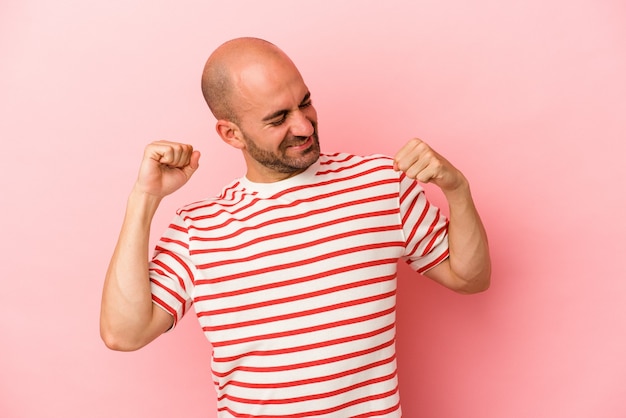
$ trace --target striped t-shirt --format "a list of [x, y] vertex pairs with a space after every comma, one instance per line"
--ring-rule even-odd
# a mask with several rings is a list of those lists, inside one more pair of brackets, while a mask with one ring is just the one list
[[424, 272], [448, 257], [447, 219], [429, 203], [417, 182], [394, 170], [392, 159], [382, 156], [361, 157], [347, 154], [322, 154], [316, 163], [297, 176], [274, 183], [252, 183], [244, 177], [233, 182], [217, 197], [189, 205], [179, 211], [159, 242], [150, 269], [154, 302], [173, 315], [175, 323], [193, 306], [203, 330], [213, 349], [211, 368], [217, 395], [218, 417], [401, 417], [395, 349], [396, 262], [403, 257], [417, 272]]

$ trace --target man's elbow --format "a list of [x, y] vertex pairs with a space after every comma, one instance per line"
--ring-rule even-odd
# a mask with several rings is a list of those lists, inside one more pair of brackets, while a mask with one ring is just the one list
[[145, 345], [133, 339], [128, 338], [124, 338], [123, 336], [116, 333], [101, 326], [100, 331], [100, 336], [106, 347], [110, 349], [115, 351], [128, 352], [135, 351], [141, 348]]
[[461, 280], [458, 287], [454, 289], [457, 293], [468, 295], [471, 294], [481, 293], [489, 289], [491, 282], [491, 272], [487, 271], [478, 276], [465, 280]]

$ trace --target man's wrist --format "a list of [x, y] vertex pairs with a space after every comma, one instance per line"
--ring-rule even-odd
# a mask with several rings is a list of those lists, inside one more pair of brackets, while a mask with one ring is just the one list
[[127, 209], [129, 213], [136, 214], [142, 214], [151, 220], [161, 202], [162, 197], [142, 191], [136, 184], [131, 191], [130, 195], [128, 197]]
[[461, 175], [461, 178], [456, 186], [452, 188], [448, 189], [442, 189], [443, 192], [449, 204], [460, 203], [471, 201], [471, 193], [469, 183], [465, 177]]

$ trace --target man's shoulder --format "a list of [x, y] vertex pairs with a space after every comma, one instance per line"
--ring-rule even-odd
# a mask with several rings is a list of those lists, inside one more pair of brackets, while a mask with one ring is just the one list
[[320, 155], [320, 167], [329, 166], [352, 166], [364, 164], [387, 166], [393, 165], [393, 160], [391, 157], [381, 154], [362, 155], [344, 152], [339, 152], [335, 153], [324, 153]]
[[187, 216], [195, 217], [207, 216], [207, 214], [226, 211], [237, 202], [241, 202], [243, 196], [246, 192], [239, 179], [235, 179], [222, 188], [221, 192], [215, 196], [209, 197], [193, 202], [187, 204], [178, 209], [177, 214], [184, 217]]
[[345, 174], [352, 173], [352, 174], [376, 171], [385, 172], [393, 172], [393, 159], [388, 156], [380, 154], [360, 155], [342, 152], [328, 154], [321, 154], [318, 175], [337, 173], [343, 172]]
[[339, 161], [353, 160], [357, 161], [366, 160], [374, 160], [387, 161], [392, 160], [392, 157], [382, 154], [358, 154], [347, 152], [337, 152], [333, 153], [320, 153], [320, 161]]

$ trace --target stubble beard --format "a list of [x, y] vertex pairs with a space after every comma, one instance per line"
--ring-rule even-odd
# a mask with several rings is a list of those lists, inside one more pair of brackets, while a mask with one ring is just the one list
[[296, 156], [289, 156], [288, 151], [291, 146], [296, 146], [305, 142], [309, 138], [295, 137], [291, 137], [287, 138], [281, 142], [278, 152], [271, 151], [260, 148], [253, 139], [244, 134], [248, 154], [256, 161], [273, 171], [285, 174], [291, 174], [303, 171], [316, 162], [320, 154], [320, 145], [316, 127], [312, 136], [312, 144], [306, 149], [302, 151]]

